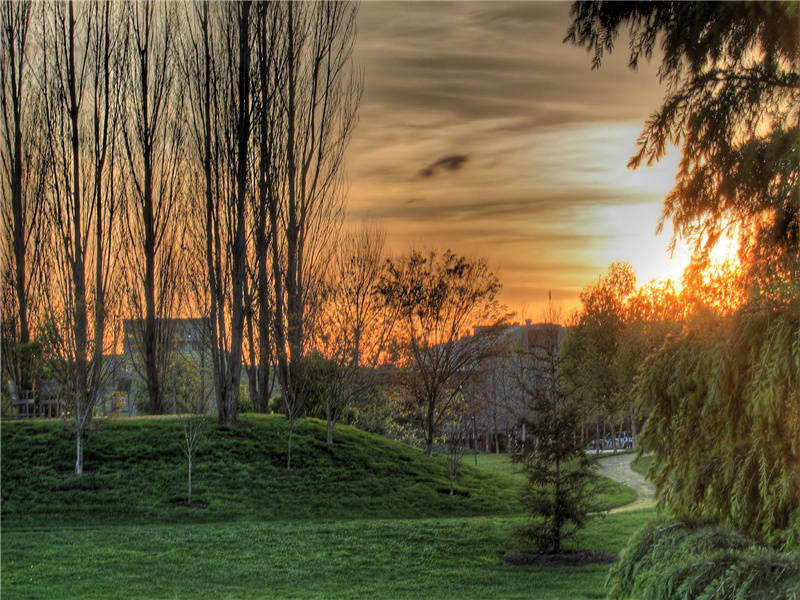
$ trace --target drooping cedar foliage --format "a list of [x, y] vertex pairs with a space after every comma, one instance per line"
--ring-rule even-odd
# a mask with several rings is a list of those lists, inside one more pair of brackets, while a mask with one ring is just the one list
[[614, 50], [621, 30], [629, 33], [629, 66], [635, 69], [640, 61], [660, 56], [659, 78], [666, 91], [662, 105], [649, 117], [638, 140], [639, 150], [629, 161], [632, 167], [662, 159], [670, 143], [680, 146], [683, 151], [675, 186], [665, 200], [662, 224], [671, 220], [677, 234], [695, 242], [695, 259], [707, 259], [712, 248], [733, 222], [739, 224], [739, 245], [759, 264], [783, 269], [783, 260], [795, 261], [800, 250], [800, 196], [798, 189], [800, 142], [800, 6], [792, 2], [615, 2], [582, 1], [572, 4], [573, 21], [565, 40], [586, 48], [593, 56], [593, 67], [598, 68], [606, 55]]
[[644, 364], [637, 383], [637, 396], [651, 413], [641, 438], [642, 449], [655, 453], [650, 475], [659, 489], [661, 502], [677, 514], [708, 518], [730, 524], [743, 533], [777, 547], [800, 546], [800, 307], [796, 302], [780, 309], [745, 307], [730, 317], [696, 316], [679, 335], [673, 335]]
[[707, 600], [740, 599], [759, 600], [790, 600], [800, 596], [800, 554], [796, 551], [776, 552], [722, 526], [685, 522], [655, 522], [646, 526], [635, 535], [618, 563], [609, 574], [610, 591], [609, 598], [616, 600], [639, 598], [650, 600], [681, 600], [689, 598]]

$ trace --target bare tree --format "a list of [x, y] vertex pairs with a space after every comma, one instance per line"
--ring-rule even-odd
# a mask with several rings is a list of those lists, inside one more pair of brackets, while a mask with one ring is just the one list
[[[378, 288], [388, 308], [398, 311], [398, 333], [403, 345], [402, 368], [399, 372], [399, 383], [409, 397], [422, 428], [428, 455], [432, 452], [435, 437], [450, 413], [450, 408], [462, 394], [462, 387], [479, 372], [483, 363], [497, 352], [497, 340], [506, 316], [495, 299], [501, 284], [483, 260], [472, 261], [448, 251], [442, 254], [414, 252], [395, 261], [387, 260], [387, 268]], [[474, 334], [469, 335], [469, 328], [483, 324], [475, 329]]]
[[279, 140], [284, 133], [282, 115], [277, 102], [278, 88], [283, 80], [281, 54], [281, 12], [274, 3], [264, 2], [257, 5], [255, 42], [256, 46], [256, 64], [253, 93], [255, 139], [254, 144], [255, 192], [252, 196], [252, 230], [254, 234], [251, 276], [252, 286], [250, 306], [246, 313], [247, 323], [247, 343], [249, 355], [248, 376], [251, 397], [256, 411], [267, 412], [276, 377], [272, 334], [273, 318], [273, 277], [270, 239], [272, 234], [268, 208], [275, 205], [281, 166]]
[[17, 2], [4, 0], [0, 6], [0, 72], [2, 123], [2, 168], [1, 172], [3, 239], [2, 249], [3, 281], [2, 319], [3, 323], [3, 369], [23, 389], [31, 389], [32, 370], [30, 345], [33, 315], [41, 274], [43, 224], [42, 214], [48, 155], [45, 141], [36, 124], [42, 117], [42, 94], [34, 82], [34, 67], [31, 63], [29, 38], [35, 24], [32, 18], [32, 4], [28, 1]]
[[187, 506], [193, 506], [192, 499], [192, 485], [193, 463], [196, 453], [203, 441], [208, 421], [209, 408], [207, 395], [203, 393], [191, 393], [185, 401], [179, 418], [182, 432], [181, 447], [187, 462]]
[[111, 345], [106, 327], [109, 310], [117, 286], [109, 283], [117, 273], [115, 243], [119, 236], [117, 215], [119, 202], [116, 136], [120, 118], [120, 69], [125, 57], [120, 43], [122, 27], [117, 8], [111, 4], [77, 4], [71, 1], [64, 4], [43, 5], [42, 85], [46, 95], [44, 120], [52, 158], [48, 204], [48, 218], [53, 228], [49, 269], [52, 277], [48, 298], [48, 308], [55, 326], [51, 330], [61, 362], [76, 435], [76, 474], [83, 473], [83, 436], [91, 421], [94, 405], [101, 395], [110, 370], [103, 360], [105, 349]]
[[340, 239], [331, 261], [330, 280], [322, 300], [318, 325], [314, 327], [314, 348], [333, 363], [326, 371], [328, 378], [323, 400], [327, 425], [327, 443], [332, 445], [334, 426], [343, 412], [357, 397], [370, 393], [378, 383], [374, 370], [384, 355], [397, 315], [397, 311], [389, 310], [383, 303], [377, 288], [383, 269], [382, 261], [385, 238], [384, 232], [374, 226], [365, 225], [358, 229], [345, 233]]
[[212, 339], [217, 408], [220, 423], [231, 424], [237, 422], [246, 304], [245, 292], [247, 269], [246, 235], [247, 198], [250, 182], [249, 155], [252, 119], [250, 84], [251, 80], [251, 2], [216, 4], [197, 2], [188, 10], [189, 34], [184, 49], [183, 68], [191, 101], [189, 112], [199, 163], [205, 200], [205, 250], [210, 301], [210, 314], [213, 325]]
[[278, 171], [281, 175], [268, 206], [274, 292], [273, 323], [279, 380], [289, 428], [287, 468], [291, 467], [291, 443], [295, 420], [303, 413], [303, 358], [308, 342], [309, 311], [320, 290], [313, 285], [322, 279], [326, 251], [340, 214], [344, 191], [343, 180], [344, 152], [355, 122], [356, 111], [362, 88], [361, 75], [352, 68], [351, 60], [355, 31], [356, 6], [349, 2], [303, 4], [287, 3], [278, 5], [282, 26], [280, 64], [274, 71], [277, 107], [285, 134], [280, 137], [282, 147], [275, 153], [281, 162]]
[[150, 2], [133, 2], [125, 5], [131, 48], [128, 74], [127, 112], [122, 129], [131, 185], [131, 206], [125, 222], [128, 229], [129, 306], [137, 318], [132, 321], [135, 346], [134, 365], [147, 387], [150, 413], [164, 413], [164, 379], [169, 369], [173, 346], [174, 324], [171, 319], [177, 312], [178, 286], [183, 265], [183, 228], [175, 224], [182, 222], [180, 166], [183, 162], [183, 118], [181, 114], [182, 91], [176, 68], [176, 38], [178, 34], [176, 5]]
[[448, 471], [450, 483], [450, 496], [455, 496], [455, 483], [457, 479], [463, 456], [469, 440], [470, 412], [463, 398], [456, 401], [451, 408], [452, 417], [445, 424], [444, 428], [445, 446], [448, 462]]

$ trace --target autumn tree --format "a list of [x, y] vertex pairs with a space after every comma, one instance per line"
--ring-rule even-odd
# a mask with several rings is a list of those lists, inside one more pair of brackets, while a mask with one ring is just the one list
[[506, 317], [496, 299], [500, 286], [499, 280], [489, 269], [485, 261], [461, 257], [448, 250], [441, 254], [434, 252], [426, 254], [416, 251], [395, 260], [388, 260], [378, 288], [388, 310], [396, 311], [398, 315], [396, 333], [402, 347], [398, 382], [412, 404], [413, 411], [423, 433], [427, 453], [431, 454], [436, 437], [461, 393], [461, 388], [479, 372], [482, 364], [497, 352], [497, 339]]

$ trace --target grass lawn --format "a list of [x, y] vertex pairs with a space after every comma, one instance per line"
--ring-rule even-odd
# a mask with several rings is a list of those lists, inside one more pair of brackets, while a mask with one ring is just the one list
[[[506, 454], [478, 454], [477, 459], [478, 467], [493, 473], [510, 477], [521, 486], [525, 481], [525, 477], [518, 467], [512, 463], [510, 455]], [[601, 495], [601, 504], [606, 509], [623, 506], [635, 501], [637, 497], [636, 491], [629, 487], [607, 479], [603, 483], [603, 491]], [[474, 465], [476, 456], [470, 455], [464, 458], [465, 464]], [[597, 460], [601, 460], [612, 455], [602, 455]]]
[[649, 475], [649, 470], [653, 460], [654, 456], [651, 454], [647, 455], [644, 455], [636, 458], [631, 465], [633, 470], [647, 478]]
[[[212, 428], [194, 474], [199, 496], [209, 504], [202, 510], [174, 506], [182, 498], [185, 475], [178, 445], [180, 424], [174, 419], [121, 420], [107, 423], [88, 440], [86, 464], [93, 473], [80, 478], [66, 476], [72, 460], [70, 435], [59, 421], [2, 424], [2, 598], [509, 598], [570, 599], [603, 598], [607, 566], [535, 568], [510, 566], [499, 559], [506, 552], [521, 549], [513, 531], [526, 521], [515, 498], [522, 481], [504, 457], [482, 456], [477, 469], [467, 455], [457, 488], [463, 493], [452, 498], [442, 492], [449, 486], [445, 458], [427, 456], [412, 448], [347, 427], [337, 428], [335, 447], [324, 444], [324, 424], [310, 419], [298, 425], [295, 449], [299, 468], [285, 470], [285, 423], [281, 418], [247, 417], [244, 428]], [[651, 510], [595, 518], [571, 545], [620, 552], [633, 532], [654, 516]], [[608, 506], [626, 503], [632, 490], [620, 485], [603, 497]]]
[[[602, 598], [608, 565], [581, 567], [516, 567], [501, 562], [500, 555], [516, 546], [512, 528], [521, 522], [520, 518], [472, 517], [467, 518], [251, 522], [240, 520], [226, 523], [50, 528], [11, 531], [3, 535], [3, 598], [396, 598], [535, 598], [540, 600]], [[575, 543], [580, 546], [620, 552], [631, 534], [654, 516], [651, 511], [618, 514], [594, 521]]]

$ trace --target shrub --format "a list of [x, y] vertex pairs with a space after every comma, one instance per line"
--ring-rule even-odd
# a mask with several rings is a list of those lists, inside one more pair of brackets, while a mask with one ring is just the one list
[[800, 597], [800, 551], [778, 552], [739, 534], [726, 526], [690, 521], [667, 522], [659, 521], [646, 525], [631, 540], [620, 561], [609, 573], [610, 600], [640, 599], [645, 600], [794, 600]]

